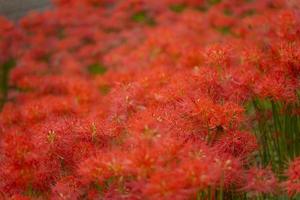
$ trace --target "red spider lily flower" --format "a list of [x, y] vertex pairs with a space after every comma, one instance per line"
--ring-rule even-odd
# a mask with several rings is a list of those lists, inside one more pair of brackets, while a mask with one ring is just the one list
[[245, 181], [245, 185], [242, 190], [253, 192], [255, 194], [270, 194], [278, 192], [278, 181], [271, 169], [269, 168], [261, 169], [263, 168], [250, 168], [246, 173]]
[[231, 133], [228, 133], [222, 136], [217, 142], [216, 147], [217, 145], [217, 150], [222, 152], [223, 153], [228, 153], [233, 156], [242, 159], [247, 159], [251, 153], [252, 153], [256, 150], [258, 150], [258, 147], [257, 140], [254, 134], [249, 133], [245, 132], [235, 132]]
[[31, 198], [24, 195], [14, 195], [11, 197], [6, 199], [13, 200], [31, 200]]
[[290, 196], [292, 196], [300, 192], [300, 174], [299, 176], [300, 170], [300, 166], [299, 164], [300, 162], [299, 158], [296, 158], [294, 161], [289, 164], [289, 167], [287, 171], [288, 180], [284, 182], [284, 187], [287, 191]]
[[125, 173], [126, 167], [128, 161], [122, 156], [118, 156], [122, 154], [121, 152], [112, 152], [110, 153], [104, 153], [100, 154], [100, 152], [97, 157], [90, 158], [80, 164], [78, 173], [82, 178], [83, 183], [87, 183], [88, 184], [92, 183], [103, 184], [103, 182], [107, 179], [119, 176], [121, 176]]
[[275, 101], [295, 102], [297, 98], [296, 95], [296, 90], [297, 86], [294, 81], [284, 78], [277, 73], [275, 74], [271, 74], [273, 75], [263, 77], [257, 84], [257, 88], [256, 86], [255, 91], [257, 93], [259, 97], [264, 98], [269, 98]]
[[78, 199], [81, 194], [79, 189], [80, 187], [79, 181], [74, 177], [70, 176], [63, 177], [63, 178], [57, 182], [55, 186], [53, 186], [52, 190], [51, 199], [55, 200], [64, 199], [70, 200], [73, 199]]
[[220, 69], [228, 67], [230, 64], [230, 48], [228, 47], [223, 46], [219, 45], [215, 45], [209, 47], [206, 52], [206, 61], [209, 65], [217, 68]]
[[[162, 0], [158, 1], [140, 0], [53, 0], [54, 4], [51, 10], [31, 13], [14, 23], [0, 17], [0, 89], [4, 105], [0, 114], [0, 198], [9, 199], [123, 199], [133, 200], [148, 199], [228, 199], [254, 195], [267, 196], [277, 195], [280, 189], [276, 174], [269, 168], [253, 167], [258, 156], [264, 164], [279, 160], [274, 156], [278, 140], [290, 151], [289, 141], [285, 141], [283, 137], [298, 131], [299, 64], [300, 60], [299, 13], [296, 1], [275, 0], [246, 1], [232, 0]], [[287, 179], [282, 185], [290, 196], [299, 193], [297, 172], [298, 158], [287, 169]], [[275, 106], [284, 105], [273, 112], [261, 110], [261, 104], [251, 107], [249, 103], [267, 99], [273, 101]], [[257, 152], [270, 148], [270, 158], [261, 157]], [[268, 148], [264, 148], [262, 136], [268, 137]], [[294, 152], [282, 153], [282, 157], [291, 157]], [[250, 132], [259, 132], [256, 136]]]

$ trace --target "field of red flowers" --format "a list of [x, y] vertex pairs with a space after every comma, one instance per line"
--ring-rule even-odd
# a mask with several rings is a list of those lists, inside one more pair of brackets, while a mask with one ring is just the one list
[[55, 0], [53, 9], [39, 13], [32, 13], [15, 22], [0, 17], [1, 112], [0, 117], [0, 200], [75, 200], [87, 199], [122, 200], [243, 200], [247, 199], [274, 200], [300, 199], [300, 0]]

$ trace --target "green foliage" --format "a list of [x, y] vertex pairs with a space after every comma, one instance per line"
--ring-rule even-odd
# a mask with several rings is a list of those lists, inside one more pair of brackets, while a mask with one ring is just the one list
[[283, 175], [289, 161], [300, 155], [300, 146], [296, 144], [300, 141], [298, 134], [300, 130], [300, 120], [299, 116], [292, 114], [292, 111], [299, 107], [297, 104], [285, 104], [271, 100], [267, 99], [253, 99], [252, 106], [248, 106], [247, 110], [249, 115], [252, 115], [256, 118], [255, 123], [252, 127], [257, 137], [260, 144], [263, 144], [260, 149], [259, 156], [260, 163], [265, 166], [272, 165], [273, 170], [279, 175], [279, 178], [285, 178], [281, 175]]
[[107, 69], [106, 67], [99, 63], [96, 63], [89, 65], [88, 68], [89, 73], [93, 75], [102, 75], [106, 73]]
[[152, 26], [154, 26], [156, 24], [154, 19], [151, 17], [149, 15], [146, 11], [140, 11], [138, 12], [133, 15], [132, 14], [132, 19], [133, 21], [138, 23], [145, 24]]
[[208, 0], [208, 2], [210, 5], [214, 5], [222, 2], [222, 0]]
[[99, 88], [100, 92], [102, 95], [106, 95], [110, 92], [111, 88], [111, 87], [107, 85], [104, 85]]
[[0, 100], [0, 108], [2, 108], [2, 107], [5, 102], [7, 98], [8, 88], [8, 83], [10, 70], [16, 65], [16, 61], [14, 59], [10, 59], [1, 65], [0, 66]]
[[170, 10], [177, 13], [180, 13], [184, 11], [186, 7], [184, 4], [174, 4], [170, 6]]
[[217, 30], [219, 32], [223, 35], [227, 35], [232, 34], [231, 29], [232, 28], [228, 26], [224, 26], [222, 27], [218, 27]]

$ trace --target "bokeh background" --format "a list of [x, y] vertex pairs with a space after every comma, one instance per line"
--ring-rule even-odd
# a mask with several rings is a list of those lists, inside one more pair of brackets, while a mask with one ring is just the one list
[[0, 0], [0, 15], [3, 15], [9, 18], [10, 19], [15, 20], [21, 17], [31, 10], [41, 10], [50, 8], [51, 6], [50, 0]]

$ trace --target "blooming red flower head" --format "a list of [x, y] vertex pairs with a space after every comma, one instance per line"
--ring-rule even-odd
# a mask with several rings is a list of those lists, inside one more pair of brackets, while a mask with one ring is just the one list
[[298, 158], [297, 157], [294, 161], [289, 164], [289, 167], [287, 171], [288, 180], [284, 183], [284, 186], [290, 196], [292, 196], [300, 192], [300, 159]]
[[276, 177], [270, 168], [257, 168], [255, 167], [250, 169], [246, 172], [245, 181], [245, 185], [242, 189], [246, 191], [252, 192], [255, 194], [272, 194], [278, 192], [278, 187], [279, 187], [277, 178]]

